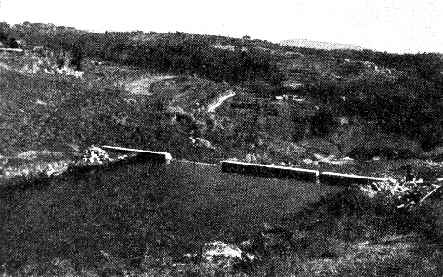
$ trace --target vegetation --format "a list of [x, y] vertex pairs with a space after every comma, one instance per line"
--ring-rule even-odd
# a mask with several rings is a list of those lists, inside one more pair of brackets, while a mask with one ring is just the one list
[[357, 117], [370, 122], [375, 122], [380, 131], [394, 134], [403, 135], [420, 143], [427, 150], [440, 143], [443, 135], [443, 110], [441, 94], [436, 85], [422, 79], [416, 79], [409, 77], [401, 77], [394, 80], [381, 80], [376, 76], [368, 78], [362, 78], [341, 83], [333, 82], [321, 82], [312, 85], [306, 89], [306, 93], [319, 101], [324, 107], [328, 107], [336, 115], [342, 116]]
[[56, 51], [70, 51], [73, 56], [73, 64], [78, 68], [83, 55], [92, 58], [98, 58], [123, 64], [135, 66], [161, 72], [196, 74], [217, 81], [225, 81], [236, 83], [258, 79], [264, 80], [273, 84], [278, 84], [282, 78], [271, 55], [250, 48], [246, 51], [242, 51], [240, 46], [234, 51], [227, 51], [212, 47], [211, 40], [203, 36], [190, 36], [186, 34], [178, 33], [155, 37], [153, 41], [148, 34], [146, 38], [137, 39], [138, 33], [86, 33], [64, 28], [59, 28], [54, 31], [37, 24], [25, 24], [12, 28], [18, 35], [33, 45], [44, 45]]
[[[316, 155], [350, 156], [365, 161], [381, 156], [391, 161], [363, 162], [341, 167], [340, 171], [402, 176], [401, 165], [411, 160], [392, 161], [396, 159], [419, 158], [422, 152], [441, 146], [443, 134], [442, 57], [437, 54], [398, 55], [368, 51], [330, 51], [283, 47], [264, 41], [178, 33], [164, 34], [135, 32], [127, 33], [88, 33], [71, 28], [25, 22], [14, 26], [0, 24], [0, 38], [6, 46], [13, 47], [12, 36], [25, 42], [28, 48], [24, 56], [0, 55], [0, 153], [8, 158], [24, 151], [48, 149], [52, 151], [76, 152], [91, 145], [109, 144], [171, 152], [175, 158], [215, 163], [222, 159], [235, 158], [264, 163], [306, 164]], [[59, 275], [230, 276], [374, 276], [441, 276], [443, 271], [441, 239], [438, 235], [435, 215], [429, 206], [411, 210], [398, 208], [392, 198], [380, 196], [373, 198], [359, 191], [327, 188], [332, 194], [319, 198], [325, 188], [314, 185], [220, 174], [211, 166], [180, 163], [166, 167], [155, 165], [138, 165], [65, 175], [52, 178], [16, 179], [10, 183], [18, 188], [33, 187], [23, 190], [13, 190], [0, 194], [0, 275]], [[210, 270], [199, 260], [185, 260], [185, 254], [198, 255], [203, 245], [214, 240], [236, 244], [255, 256], [256, 260], [236, 264], [233, 271], [225, 269]], [[58, 69], [68, 66], [85, 72], [82, 78], [28, 70], [46, 59]], [[154, 74], [170, 77], [151, 82], [145, 94], [131, 93], [126, 84]], [[430, 178], [442, 172], [441, 163], [414, 159]], [[237, 94], [211, 114], [207, 110], [207, 105], [230, 89]], [[331, 165], [318, 164], [310, 166], [330, 169]], [[273, 97], [287, 95], [282, 101]], [[349, 123], [339, 122], [343, 116]]]
[[19, 48], [19, 46], [17, 42], [14, 37], [11, 36], [8, 32], [8, 28], [4, 24], [0, 23], [0, 42], [4, 47], [13, 48]]
[[[128, 65], [156, 72], [190, 75], [194, 74], [218, 82], [226, 82], [244, 87], [256, 97], [266, 97], [287, 93], [299, 93], [310, 96], [322, 109], [309, 120], [315, 128], [310, 131], [313, 136], [328, 137], [336, 128], [334, 119], [338, 116], [354, 117], [359, 121], [372, 126], [374, 123], [377, 130], [404, 137], [419, 143], [425, 151], [441, 144], [443, 134], [442, 125], [442, 99], [440, 93], [443, 87], [443, 58], [438, 54], [399, 55], [371, 51], [339, 50], [328, 51], [323, 50], [283, 47], [264, 41], [178, 33], [162, 34], [137, 32], [115, 33], [89, 33], [61, 26], [25, 22], [20, 25], [9, 26], [3, 22], [2, 29], [24, 40], [30, 45], [43, 45], [57, 53], [71, 52], [71, 65], [78, 70], [82, 69], [82, 59], [90, 58], [114, 62], [121, 65]], [[282, 81], [286, 79], [299, 78], [300, 73], [311, 75], [316, 81], [306, 83], [303, 89], [290, 89], [282, 87]], [[295, 70], [284, 67], [288, 63], [306, 64]], [[295, 58], [285, 53], [300, 53]], [[314, 63], [320, 71], [312, 70]], [[317, 125], [319, 118], [322, 122], [321, 126]], [[330, 77], [338, 74], [339, 79]], [[216, 47], [218, 44], [229, 48]]]

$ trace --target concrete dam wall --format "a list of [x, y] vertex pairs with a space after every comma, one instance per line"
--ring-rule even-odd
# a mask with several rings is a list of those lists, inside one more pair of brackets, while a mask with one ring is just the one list
[[[321, 172], [317, 170], [273, 165], [256, 164], [234, 161], [220, 161], [220, 170], [225, 173], [238, 174], [245, 175], [268, 178], [289, 179], [323, 184], [324, 185], [348, 186], [355, 185], [369, 184], [373, 182], [387, 181], [387, 178], [379, 178], [349, 174], [344, 174], [332, 172]], [[156, 152], [141, 150], [109, 146], [103, 146], [104, 149], [111, 151], [122, 153], [132, 154], [131, 160], [135, 162], [156, 162], [168, 164], [172, 161], [172, 155], [167, 152]], [[204, 165], [201, 163], [194, 163], [197, 164]]]

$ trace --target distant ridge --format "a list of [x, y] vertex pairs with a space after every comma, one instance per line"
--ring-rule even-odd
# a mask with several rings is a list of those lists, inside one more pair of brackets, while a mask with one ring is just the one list
[[363, 48], [359, 46], [347, 44], [343, 44], [330, 42], [315, 41], [306, 39], [294, 39], [290, 40], [285, 40], [280, 42], [279, 44], [283, 46], [301, 47], [308, 48], [323, 49], [327, 50], [340, 49], [363, 50]]

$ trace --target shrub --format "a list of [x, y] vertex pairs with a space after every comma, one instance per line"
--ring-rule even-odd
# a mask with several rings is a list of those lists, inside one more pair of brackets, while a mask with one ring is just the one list
[[[364, 239], [373, 239], [382, 238], [387, 235], [392, 234], [406, 234], [412, 232], [418, 232], [429, 238], [431, 235], [436, 233], [436, 220], [435, 213], [430, 213], [429, 208], [424, 207], [412, 208], [408, 208], [412, 205], [400, 205], [412, 201], [410, 196], [416, 194], [416, 189], [421, 189], [419, 185], [411, 190], [404, 192], [393, 192], [392, 190], [379, 188], [375, 194], [358, 188], [352, 189], [347, 189], [342, 192], [332, 196], [326, 197], [287, 220], [288, 225], [299, 230], [306, 230], [319, 232], [332, 238], [347, 241], [354, 241]], [[400, 185], [396, 184], [392, 187], [397, 187]], [[424, 191], [419, 194], [424, 196]], [[415, 204], [419, 204], [416, 199]]]
[[328, 109], [324, 108], [320, 110], [310, 119], [311, 123], [311, 131], [314, 136], [318, 136], [321, 137], [325, 136], [330, 133], [337, 124], [335, 120], [334, 119], [333, 113]]
[[363, 136], [363, 140], [359, 143], [353, 147], [353, 149], [349, 151], [349, 156], [359, 160], [368, 160], [376, 156], [383, 157], [388, 159], [411, 158], [416, 157], [421, 152], [421, 148], [418, 143], [403, 137], [374, 132], [375, 131], [370, 131]]

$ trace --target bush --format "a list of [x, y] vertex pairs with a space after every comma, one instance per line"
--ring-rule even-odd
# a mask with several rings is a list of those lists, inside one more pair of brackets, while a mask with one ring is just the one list
[[412, 141], [404, 137], [401, 137], [370, 131], [363, 136], [363, 140], [352, 148], [348, 154], [351, 157], [360, 160], [368, 160], [376, 156], [391, 159], [403, 159], [417, 157], [421, 151], [421, 149], [417, 142]]
[[435, 222], [436, 218], [433, 213], [429, 213], [429, 209], [424, 207], [410, 209], [398, 207], [402, 200], [407, 201], [407, 198], [398, 199], [399, 195], [383, 190], [372, 196], [357, 188], [355, 189], [348, 189], [336, 195], [324, 198], [319, 202], [314, 204], [287, 220], [288, 225], [299, 230], [319, 231], [326, 236], [344, 241], [357, 241], [363, 239], [374, 239], [381, 238], [391, 234], [407, 234], [411, 232], [417, 232], [422, 234], [429, 238], [431, 234], [436, 232]]
[[333, 113], [329, 110], [324, 108], [320, 110], [310, 119], [311, 123], [311, 131], [314, 136], [318, 136], [321, 137], [325, 136], [331, 132], [337, 125], [336, 121], [334, 119]]

